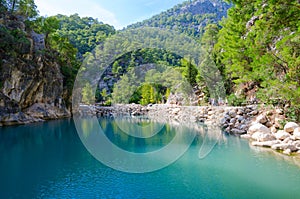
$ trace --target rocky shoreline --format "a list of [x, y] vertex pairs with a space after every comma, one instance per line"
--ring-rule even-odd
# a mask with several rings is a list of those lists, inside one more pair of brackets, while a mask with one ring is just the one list
[[[147, 106], [143, 106], [136, 104], [128, 104], [126, 105], [115, 105], [110, 107], [106, 107], [94, 105], [80, 105], [78, 112], [72, 114], [78, 114], [82, 116], [90, 115], [103, 116], [146, 116], [150, 119], [157, 121], [161, 121], [178, 124], [184, 124], [192, 126], [195, 124], [200, 124], [217, 127], [226, 133], [238, 136], [249, 140], [250, 144], [255, 147], [260, 147], [269, 148], [286, 155], [300, 155], [300, 125], [293, 122], [286, 122], [283, 110], [266, 108], [256, 105], [252, 105], [240, 107], [216, 106], [184, 106], [151, 104]], [[1, 121], [0, 126], [5, 125], [25, 124], [35, 122], [39, 122], [51, 119], [57, 119], [71, 117], [70, 113], [58, 108], [52, 111], [53, 107], [46, 107], [42, 103], [32, 109], [28, 109], [25, 113], [20, 112], [0, 117]]]
[[262, 107], [255, 105], [240, 107], [214, 106], [188, 106], [166, 105], [159, 105], [157, 104], [145, 106], [134, 104], [129, 104], [127, 105], [116, 105], [112, 107], [90, 106], [83, 105], [80, 109], [80, 115], [86, 115], [109, 116], [123, 115], [130, 116], [138, 116], [143, 115], [152, 119], [169, 122], [184, 123], [202, 123], [207, 125], [220, 127], [224, 132], [235, 135], [248, 139], [252, 146], [272, 148], [275, 151], [288, 155], [300, 155], [300, 125], [293, 122], [286, 122], [282, 109], [273, 109]]

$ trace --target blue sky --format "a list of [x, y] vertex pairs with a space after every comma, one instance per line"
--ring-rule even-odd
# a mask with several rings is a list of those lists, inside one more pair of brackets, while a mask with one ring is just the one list
[[114, 26], [115, 28], [119, 29], [137, 21], [141, 21], [170, 8], [180, 3], [184, 2], [184, 0], [79, 0], [39, 0], [34, 0], [37, 6], [41, 16], [49, 16], [59, 14], [70, 15], [76, 13], [78, 13], [81, 17], [90, 16], [99, 20]]

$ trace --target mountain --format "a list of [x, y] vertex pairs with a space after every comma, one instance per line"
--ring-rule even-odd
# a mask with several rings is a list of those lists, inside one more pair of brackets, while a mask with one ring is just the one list
[[[0, 8], [0, 125], [20, 124], [48, 119], [53, 119], [70, 116], [70, 97], [74, 81], [82, 56], [88, 52], [110, 35], [115, 34], [115, 28], [91, 18], [81, 18], [76, 14], [69, 17], [62, 15], [44, 18], [36, 16], [37, 12], [34, 3], [29, 9], [17, 6], [11, 8], [7, 1], [0, 1]], [[142, 22], [131, 25], [127, 28], [135, 28], [148, 26], [173, 29], [197, 37], [201, 36], [207, 23], [216, 22], [226, 15], [226, 11], [231, 6], [222, 1], [212, 0], [197, 0], [184, 3]], [[107, 74], [113, 75], [105, 77], [107, 81], [110, 77], [114, 83], [124, 74], [130, 64], [137, 65], [147, 63], [155, 63], [161, 61], [168, 62], [169, 65], [183, 67], [180, 58], [170, 52], [141, 49], [131, 55], [127, 54], [120, 58], [108, 68]], [[113, 85], [105, 85], [108, 87]]]
[[220, 0], [195, 0], [191, 1], [187, 1], [172, 8], [166, 11], [154, 16], [149, 19], [128, 26], [127, 28], [153, 27], [170, 29], [185, 33], [191, 36], [199, 37], [203, 34], [205, 26], [210, 23], [216, 23], [220, 20], [227, 15], [227, 11], [232, 5]]
[[[188, 1], [178, 5], [149, 19], [131, 25], [126, 28], [127, 30], [144, 27], [155, 27], [174, 30], [188, 35], [200, 39], [207, 24], [216, 23], [224, 17], [231, 5], [219, 0], [195, 0], [193, 1]], [[100, 95], [101, 91], [105, 90], [105, 95], [115, 92], [114, 87], [115, 83], [119, 81], [123, 75], [127, 73], [132, 67], [149, 63], [159, 64], [161, 61], [170, 66], [175, 67], [180, 67], [180, 70], [185, 70], [180, 60], [182, 57], [175, 56], [171, 52], [154, 49], [142, 49], [135, 52], [131, 52], [131, 55], [129, 54], [124, 55], [109, 66], [106, 69], [98, 84], [97, 101], [106, 97]], [[130, 44], [130, 41], [126, 42]], [[149, 71], [152, 68], [148, 68]]]

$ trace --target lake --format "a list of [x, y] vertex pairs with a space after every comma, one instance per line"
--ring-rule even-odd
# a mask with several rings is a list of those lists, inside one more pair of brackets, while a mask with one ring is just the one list
[[[218, 133], [209, 131], [206, 133], [196, 132], [195, 128], [184, 128], [182, 142], [186, 141], [184, 133], [194, 133], [195, 137], [185, 153], [175, 162], [161, 169], [146, 173], [127, 173], [113, 169], [100, 162], [88, 152], [81, 140], [91, 138], [94, 132], [90, 125], [86, 125], [84, 134], [77, 133], [73, 119], [66, 119], [20, 126], [0, 127], [0, 198], [152, 198], [271, 198], [300, 198], [300, 168], [290, 160], [261, 149], [249, 146], [248, 141], [236, 137]], [[170, 143], [177, 135], [178, 125], [164, 124], [153, 137], [136, 138], [125, 133], [126, 129], [132, 131], [132, 121], [125, 120], [121, 122], [108, 118], [99, 118], [98, 121], [105, 134], [110, 141], [124, 150], [137, 154], [149, 153], [156, 151]], [[213, 149], [203, 158], [199, 158], [199, 151], [204, 143], [212, 143]], [[140, 120], [139, 127], [150, 125], [152, 130], [159, 124], [148, 120]], [[158, 163], [163, 162], [162, 158], [150, 160]], [[176, 142], [174, 148], [180, 148], [183, 144]], [[89, 119], [84, 119], [81, 124], [88, 124]]]

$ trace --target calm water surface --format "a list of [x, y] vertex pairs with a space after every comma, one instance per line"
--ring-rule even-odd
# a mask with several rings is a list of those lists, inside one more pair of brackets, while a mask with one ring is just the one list
[[[250, 148], [248, 142], [235, 137], [222, 135], [222, 138], [207, 157], [203, 159], [198, 158], [199, 149], [204, 140], [202, 135], [197, 136], [191, 147], [180, 159], [170, 166], [158, 171], [142, 174], [130, 174], [117, 171], [107, 167], [99, 162], [85, 149], [78, 136], [72, 119], [53, 121], [23, 126], [5, 127], [0, 127], [0, 198], [152, 198], [261, 198], [300, 198], [300, 168], [292, 163], [272, 154], [265, 152], [258, 152], [256, 148]], [[161, 132], [150, 139], [137, 139], [122, 133], [113, 120], [102, 118], [99, 121], [110, 140], [126, 150], [141, 153], [158, 149], [168, 143], [174, 137], [175, 129], [167, 125], [163, 128]]]

